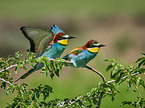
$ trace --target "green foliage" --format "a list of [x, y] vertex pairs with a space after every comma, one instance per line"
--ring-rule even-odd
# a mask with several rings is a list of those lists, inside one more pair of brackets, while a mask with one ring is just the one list
[[[136, 63], [140, 63], [138, 65], [138, 68], [145, 65], [145, 57], [143, 57], [139, 58], [136, 62]], [[143, 53], [141, 54], [145, 56], [145, 53]]]
[[141, 54], [144, 56], [140, 58], [135, 62], [139, 64], [138, 65], [137, 67], [132, 66], [134, 65], [129, 65], [126, 67], [125, 67], [121, 64], [119, 64], [112, 59], [113, 60], [105, 60], [111, 62], [113, 62], [106, 68], [106, 72], [107, 71], [111, 70], [111, 78], [115, 80], [111, 81], [116, 83], [113, 84], [119, 85], [118, 86], [124, 82], [128, 83], [127, 84], [127, 91], [130, 91], [130, 88], [134, 87], [132, 91], [133, 92], [137, 94], [138, 94], [137, 99], [137, 100], [132, 102], [130, 101], [126, 101], [126, 100], [121, 103], [121, 105], [127, 105], [125, 104], [131, 105], [135, 107], [139, 107], [141, 108], [145, 107], [145, 101], [143, 97], [141, 95], [138, 89], [141, 85], [145, 90], [145, 85], [144, 80], [140, 77], [136, 75], [140, 74], [144, 74], [145, 72], [145, 68], [143, 67], [145, 64], [145, 54]]
[[[26, 87], [27, 89], [28, 84], [22, 83], [24, 84], [18, 85], [16, 84], [8, 87], [7, 90], [7, 95], [11, 92], [13, 93], [15, 91], [17, 92], [17, 96], [15, 97], [14, 98], [11, 103], [9, 103], [7, 104], [7, 108], [16, 108], [14, 107], [20, 108], [24, 108], [29, 106], [30, 105], [34, 107], [40, 107], [44, 106], [42, 105], [47, 106], [44, 104], [45, 99], [50, 95], [48, 94], [53, 93], [53, 88], [48, 85], [43, 86], [41, 85], [37, 87], [39, 88], [31, 89], [27, 90]], [[43, 97], [43, 99], [44, 101], [39, 101], [40, 95], [44, 96]]]
[[92, 90], [86, 94], [81, 96], [77, 96], [73, 98], [57, 99], [46, 101], [47, 98], [49, 98], [50, 93], [54, 93], [53, 88], [48, 85], [44, 85], [43, 87], [41, 83], [37, 88], [28, 89], [28, 84], [23, 83], [23, 84], [18, 85], [13, 83], [13, 78], [10, 78], [11, 73], [9, 69], [14, 68], [15, 69], [15, 73], [17, 73], [19, 68], [23, 68], [26, 72], [28, 67], [24, 66], [29, 63], [32, 68], [35, 64], [44, 63], [44, 65], [41, 72], [45, 72], [47, 77], [48, 75], [53, 79], [54, 75], [59, 77], [60, 71], [62, 70], [63, 66], [67, 66], [69, 62], [59, 58], [54, 60], [55, 59], [49, 59], [45, 57], [43, 57], [35, 58], [35, 54], [28, 51], [27, 53], [27, 57], [24, 58], [26, 59], [22, 59], [23, 55], [19, 52], [16, 53], [15, 57], [10, 57], [10, 55], [7, 59], [1, 58], [0, 59], [0, 69], [1, 67], [0, 74], [1, 88], [6, 88], [7, 85], [6, 95], [8, 95], [11, 93], [15, 93], [17, 94], [13, 99], [12, 101], [8, 103], [6, 107], [9, 108], [15, 108], [40, 107], [75, 107], [83, 107], [88, 108], [95, 107], [99, 108], [101, 104], [101, 100], [106, 97], [110, 97], [112, 101], [114, 100], [116, 95], [120, 93], [118, 88], [122, 83], [126, 82], [128, 88], [127, 89], [128, 92], [132, 92], [138, 95], [137, 96], [135, 100], [136, 101], [125, 100], [120, 104], [123, 105], [129, 105], [134, 107], [138, 107], [142, 108], [145, 107], [145, 101], [144, 97], [140, 94], [139, 88], [141, 85], [144, 89], [145, 88], [145, 84], [142, 78], [137, 75], [145, 73], [145, 67], [144, 69], [145, 61], [145, 54], [141, 54], [144, 55], [135, 62], [139, 64], [136, 67], [132, 65], [125, 66], [116, 62], [114, 59], [106, 60], [104, 60], [112, 63], [106, 68], [106, 72], [110, 72], [110, 77], [114, 80], [101, 82], [94, 88], [92, 88]]
[[37, 63], [43, 62], [44, 64], [44, 68], [43, 66], [42, 72], [46, 72], [46, 76], [48, 76], [49, 73], [50, 76], [52, 80], [55, 75], [59, 77], [59, 73], [62, 69], [63, 65], [64, 67], [65, 60], [58, 58], [54, 60], [54, 59], [49, 60], [47, 57], [41, 56], [43, 57], [39, 57], [37, 60], [39, 61]]

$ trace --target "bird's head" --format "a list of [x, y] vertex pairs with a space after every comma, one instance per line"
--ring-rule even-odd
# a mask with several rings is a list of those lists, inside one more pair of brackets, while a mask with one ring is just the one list
[[52, 26], [50, 30], [54, 35], [53, 42], [56, 43], [58, 42], [59, 44], [64, 45], [68, 45], [69, 39], [75, 38], [75, 36], [70, 36], [66, 34], [65, 33], [62, 29], [55, 24], [54, 23], [53, 28]]
[[57, 42], [62, 45], [68, 45], [69, 39], [76, 38], [75, 36], [70, 36], [64, 33], [61, 33], [61, 32], [57, 34], [53, 39], [54, 43], [58, 43]]
[[89, 50], [87, 51], [94, 53], [98, 53], [101, 46], [102, 47], [107, 45], [100, 44], [98, 41], [92, 40], [91, 40], [87, 42], [86, 45], [85, 44], [82, 48], [85, 50]]

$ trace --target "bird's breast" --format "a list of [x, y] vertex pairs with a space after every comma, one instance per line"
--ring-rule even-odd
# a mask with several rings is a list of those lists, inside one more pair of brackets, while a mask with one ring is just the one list
[[44, 56], [48, 57], [50, 59], [51, 58], [55, 58], [53, 59], [58, 58], [59, 58], [67, 46], [62, 45], [58, 43], [54, 43], [51, 47], [48, 47], [50, 48], [46, 50], [43, 55]]

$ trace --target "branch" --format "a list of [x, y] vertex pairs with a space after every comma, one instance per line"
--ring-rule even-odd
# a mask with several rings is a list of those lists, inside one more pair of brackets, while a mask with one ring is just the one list
[[[2, 72], [11, 68], [17, 66], [17, 64], [12, 65], [10, 66], [5, 69], [0, 70], [0, 72]], [[73, 63], [70, 61], [65, 61], [65, 66], [69, 66], [67, 65], [72, 66], [73, 66]], [[57, 61], [59, 60], [52, 59], [48, 59], [51, 61]]]
[[[101, 73], [93, 68], [88, 66], [84, 66], [88, 69], [91, 70], [96, 73], [102, 78], [103, 82], [106, 82], [106, 80], [102, 73]], [[98, 104], [97, 108], [100, 108], [102, 98], [104, 94], [102, 91], [99, 97]], [[105, 84], [111, 83], [116, 81], [114, 80], [110, 80], [112, 81], [107, 81], [107, 83]], [[130, 75], [132, 76], [140, 74], [138, 73], [140, 72], [136, 72], [136, 73]], [[120, 79], [124, 79], [128, 77], [126, 76], [125, 76]], [[140, 92], [139, 95], [141, 98]], [[136, 89], [138, 90], [137, 87]]]
[[5, 82], [9, 84], [10, 85], [12, 85], [12, 83], [10, 83], [10, 82], [5, 80], [1, 78], [0, 79], [0, 80]]
[[[85, 67], [90, 70], [91, 70], [96, 73], [102, 78], [103, 82], [106, 82], [106, 80], [104, 76], [101, 72], [98, 71], [93, 68], [86, 65]], [[100, 108], [101, 103], [103, 95], [104, 95], [104, 92], [100, 92], [102, 93], [100, 94], [98, 103], [97, 108]]]
[[[64, 58], [65, 62], [65, 66], [73, 66], [74, 68], [73, 62], [69, 61], [66, 61]], [[51, 61], [58, 61], [59, 63], [59, 60], [53, 59], [48, 59]]]
[[139, 91], [137, 86], [134, 84], [134, 86], [137, 91], [140, 98], [142, 98], [142, 97]]
[[11, 68], [17, 66], [17, 64], [13, 64], [15, 65], [12, 65], [8, 67], [5, 69], [0, 70], [0, 72], [2, 72]]
[[106, 80], [104, 76], [101, 72], [98, 71], [93, 68], [86, 65], [85, 67], [90, 70], [91, 70], [96, 73], [102, 78], [103, 82], [106, 82]]
[[102, 98], [104, 94], [102, 91], [99, 97], [98, 105], [97, 108], [100, 108]]
[[[114, 80], [110, 80], [112, 81], [107, 81], [107, 83], [105, 84], [111, 83], [116, 81]], [[140, 72], [136, 72], [136, 73], [130, 75], [132, 76], [140, 74], [138, 73]], [[125, 76], [120, 79], [124, 79], [128, 76]]]

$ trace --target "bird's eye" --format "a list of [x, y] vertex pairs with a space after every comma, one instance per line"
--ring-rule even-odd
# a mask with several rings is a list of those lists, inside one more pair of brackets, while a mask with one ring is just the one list
[[58, 36], [57, 40], [61, 40], [63, 38], [59, 37]]

